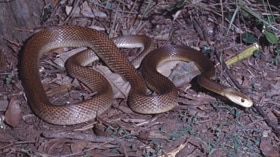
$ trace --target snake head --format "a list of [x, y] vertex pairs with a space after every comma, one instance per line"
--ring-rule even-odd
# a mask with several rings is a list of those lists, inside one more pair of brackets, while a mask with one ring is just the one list
[[231, 88], [228, 88], [223, 91], [224, 92], [224, 96], [228, 98], [228, 99], [236, 104], [247, 108], [252, 106], [253, 104], [252, 100], [247, 96], [242, 93]]

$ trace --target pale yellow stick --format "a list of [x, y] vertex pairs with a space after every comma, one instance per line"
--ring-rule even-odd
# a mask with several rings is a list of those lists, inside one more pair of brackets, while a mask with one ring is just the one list
[[231, 66], [230, 65], [241, 60], [249, 57], [253, 55], [253, 53], [255, 50], [259, 50], [260, 48], [260, 46], [256, 43], [253, 44], [253, 45], [246, 49], [244, 51], [237, 55], [231, 58], [225, 62], [227, 66]]

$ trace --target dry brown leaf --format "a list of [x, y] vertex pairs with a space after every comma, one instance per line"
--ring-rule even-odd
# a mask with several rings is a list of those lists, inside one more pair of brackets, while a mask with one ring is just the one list
[[53, 82], [60, 85], [64, 85], [73, 84], [72, 86], [79, 85], [79, 83], [75, 84], [72, 82], [74, 82], [72, 78], [68, 77], [67, 76], [66, 78], [64, 74], [56, 74], [56, 78], [54, 79], [52, 79], [48, 82]]
[[191, 116], [195, 116], [199, 118], [209, 118], [209, 114], [208, 114], [205, 112], [204, 112], [192, 107], [189, 107], [188, 110], [188, 114]]
[[66, 14], [69, 15], [71, 12], [73, 7], [71, 6], [66, 6], [65, 9]]
[[161, 139], [168, 140], [170, 137], [164, 135], [160, 132], [156, 130], [152, 130], [151, 132], [150, 130], [150, 133], [148, 137], [150, 139], [152, 139], [156, 138], [157, 139]]
[[108, 137], [112, 135], [114, 132], [112, 129], [108, 129], [107, 131], [107, 126], [106, 126], [103, 124], [97, 123], [93, 129], [94, 133], [98, 136]]
[[132, 108], [130, 108], [126, 105], [120, 105], [116, 107], [118, 108], [118, 109], [124, 113], [129, 114], [133, 114], [134, 112], [130, 109]]
[[266, 92], [266, 96], [269, 97], [275, 96], [279, 96], [280, 82], [275, 83], [277, 84], [270, 84], [271, 89], [270, 90]]
[[265, 156], [268, 157], [278, 157], [280, 156], [279, 151], [280, 153], [280, 148], [274, 145], [272, 145], [271, 140], [269, 137], [263, 137], [262, 139], [261, 137], [260, 149]]
[[22, 111], [20, 107], [19, 101], [16, 98], [12, 97], [9, 104], [6, 112], [5, 113], [5, 119], [6, 123], [13, 127], [17, 127], [19, 124], [20, 120], [22, 116]]
[[83, 1], [85, 2], [81, 5], [81, 14], [86, 17], [94, 18], [95, 16], [92, 11], [90, 6], [89, 5], [87, 1]]
[[110, 83], [114, 93], [114, 98], [127, 98], [130, 88], [130, 84], [117, 74], [112, 72], [108, 67], [100, 65], [99, 65], [94, 68], [94, 69], [99, 72], [104, 76], [105, 76]]
[[72, 153], [82, 152], [87, 146], [89, 142], [84, 140], [74, 140], [72, 144], [71, 145], [71, 149]]
[[[53, 63], [54, 63], [64, 68], [64, 65], [68, 58], [72, 56], [77, 53], [87, 50], [87, 48], [83, 47], [78, 47], [80, 48], [75, 48], [69, 51], [66, 52], [62, 51], [65, 53], [60, 53], [55, 57], [58, 57], [54, 59]], [[98, 57], [96, 57], [96, 60], [98, 60]]]
[[47, 91], [46, 93], [48, 97], [50, 97], [63, 93], [70, 91], [72, 86], [74, 85], [71, 84], [65, 84], [67, 85], [62, 85], [55, 88], [51, 88], [53, 89]]
[[102, 13], [99, 9], [98, 11], [95, 7], [90, 7], [87, 1], [86, 1], [82, 4], [81, 9], [81, 14], [86, 17], [94, 18], [95, 17], [99, 17], [104, 18], [108, 16], [103, 12]]
[[86, 124], [86, 125], [80, 128], [75, 129], [73, 130], [74, 132], [79, 131], [83, 131], [87, 130], [92, 129], [97, 122], [95, 121], [89, 124]]
[[168, 77], [171, 73], [173, 68], [179, 63], [181, 62], [179, 61], [169, 61], [162, 63], [158, 65], [157, 70], [159, 72], [166, 77]]
[[272, 111], [268, 111], [267, 116], [273, 123], [278, 124], [278, 118]]
[[181, 87], [190, 82], [193, 78], [201, 73], [197, 67], [194, 63], [195, 62], [191, 62], [173, 61], [168, 61], [170, 62], [161, 63], [157, 69], [160, 73], [169, 78], [174, 83], [176, 87]]
[[[62, 93], [65, 93], [71, 91], [71, 88], [75, 85], [70, 77], [67, 77], [63, 74], [56, 74], [56, 78], [46, 78], [42, 80], [43, 86], [46, 91], [46, 95], [47, 93], [48, 97], [50, 97], [58, 95]], [[55, 84], [60, 85], [54, 87], [51, 85]]]
[[2, 130], [0, 130], [0, 143], [3, 142], [13, 142], [17, 140], [15, 136], [14, 138], [14, 135], [6, 132]]
[[59, 149], [64, 147], [66, 143], [69, 143], [73, 141], [68, 139], [62, 138], [54, 138], [56, 139], [51, 139], [39, 147], [43, 147], [40, 149], [43, 150], [45, 152], [50, 153], [54, 151], [54, 149]]
[[[167, 154], [168, 157], [176, 157], [176, 153], [177, 155], [181, 150], [185, 148], [188, 142], [188, 141], [182, 144], [172, 151], [168, 153]], [[165, 156], [160, 156], [163, 157]]]
[[6, 111], [7, 107], [9, 103], [9, 101], [7, 100], [0, 100], [0, 111], [4, 111], [2, 112]]
[[[67, 15], [71, 15], [70, 14], [74, 17], [76, 17], [80, 15], [80, 8], [78, 7], [73, 8], [72, 6], [66, 6], [66, 9], [65, 7], [66, 10], [65, 9], [66, 13]], [[74, 11], [71, 10], [75, 9], [74, 10]]]
[[147, 140], [148, 139], [150, 135], [150, 131], [146, 130], [148, 131], [143, 131], [139, 132], [139, 135], [138, 133], [137, 138], [141, 139], [142, 140]]
[[181, 62], [177, 64], [176, 65], [172, 71], [172, 72], [169, 77], [172, 80], [176, 87], [181, 87], [185, 84], [191, 82], [192, 79], [201, 73], [197, 67], [194, 62], [187, 62], [189, 63], [183, 62]]
[[170, 33], [169, 32], [167, 33], [161, 34], [161, 33], [153, 38], [155, 39], [153, 40], [169, 40], [170, 38]]
[[151, 119], [147, 120], [143, 122], [140, 122], [134, 126], [139, 126], [146, 125], [157, 120], [159, 118], [156, 116]]

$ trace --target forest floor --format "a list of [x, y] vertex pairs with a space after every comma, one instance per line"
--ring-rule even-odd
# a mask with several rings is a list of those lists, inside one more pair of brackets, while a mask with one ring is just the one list
[[[76, 25], [93, 28], [104, 32], [111, 38], [121, 36], [139, 34], [149, 36], [153, 41], [153, 49], [168, 45], [186, 45], [203, 52], [212, 61], [216, 68], [216, 77], [215, 82], [241, 90], [253, 100], [254, 104], [252, 108], [243, 108], [212, 92], [204, 89], [197, 84], [195, 79], [179, 88], [179, 105], [170, 111], [155, 115], [144, 115], [133, 112], [128, 106], [124, 95], [117, 96], [111, 108], [94, 120], [80, 124], [68, 126], [62, 126], [50, 124], [37, 117], [32, 111], [29, 106], [20, 80], [18, 64], [24, 43], [18, 43], [17, 51], [0, 56], [0, 140], [0, 156], [61, 156], [65, 157], [74, 156], [106, 156], [110, 157], [125, 156], [143, 156], [147, 157], [164, 156], [176, 157], [195, 156], [261, 156], [280, 157], [280, 67], [280, 49], [278, 37], [280, 33], [280, 19], [279, 10], [280, 4], [263, 3], [253, 0], [235, 2], [230, 0], [222, 1], [209, 0], [185, 1], [103, 1], [77, 0], [72, 3], [65, 1], [46, 5], [45, 9], [40, 18], [42, 25], [33, 29], [34, 33], [44, 28], [59, 25]], [[57, 103], [78, 102], [92, 95], [87, 88], [76, 80], [68, 76], [60, 63], [65, 59], [63, 54], [69, 54], [68, 49], [56, 50], [57, 55], [50, 55], [40, 60], [40, 68], [41, 80], [52, 102]], [[196, 70], [192, 64], [176, 64], [176, 66], [167, 65], [162, 69], [173, 69], [171, 79], [184, 75], [187, 79], [195, 77]], [[225, 66], [226, 61], [241, 53], [250, 54], [248, 58], [238, 60], [229, 66]], [[130, 59], [136, 56], [138, 49], [122, 49], [123, 53]], [[118, 80], [120, 76], [110, 73], [108, 79]], [[93, 67], [100, 65], [102, 63], [95, 63]], [[78, 51], [76, 48], [69, 51]]]

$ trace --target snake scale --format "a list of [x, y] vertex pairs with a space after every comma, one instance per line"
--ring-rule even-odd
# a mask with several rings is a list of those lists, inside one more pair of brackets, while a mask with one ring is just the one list
[[[178, 103], [177, 89], [168, 79], [157, 72], [156, 69], [157, 65], [168, 60], [194, 61], [202, 72], [198, 77], [198, 83], [203, 87], [221, 95], [226, 97], [233, 102], [244, 107], [251, 107], [252, 103], [251, 99], [242, 93], [228, 87], [223, 86], [210, 80], [215, 74], [215, 69], [212, 63], [206, 56], [187, 46], [169, 46], [153, 50], [143, 60], [140, 66], [141, 75], [135, 68], [119, 51], [117, 45], [127, 45], [123, 47], [133, 47], [137, 41], [143, 42], [143, 45], [151, 43], [147, 39], [140, 36], [131, 36], [129, 40], [123, 37], [124, 40], [115, 40], [115, 43], [103, 33], [93, 29], [77, 26], [59, 26], [45, 29], [35, 34], [26, 42], [20, 62], [20, 74], [23, 86], [30, 106], [34, 113], [42, 119], [50, 123], [60, 125], [71, 125], [85, 122], [94, 119], [97, 115], [101, 114], [111, 106], [113, 97], [112, 89], [107, 80], [100, 74], [84, 66], [92, 62], [93, 52], [87, 51], [77, 54], [69, 58], [65, 65], [66, 70], [69, 75], [76, 78], [82, 82], [97, 93], [94, 97], [76, 104], [59, 106], [51, 104], [44, 90], [40, 79], [39, 68], [39, 60], [42, 55], [54, 49], [64, 47], [87, 47], [93, 50], [113, 72], [117, 73], [130, 83], [131, 87], [127, 100], [130, 107], [133, 111], [144, 114], [155, 114], [168, 111], [175, 107]], [[157, 95], [148, 95], [149, 89], [154, 91]], [[136, 64], [140, 64], [139, 59]]]

